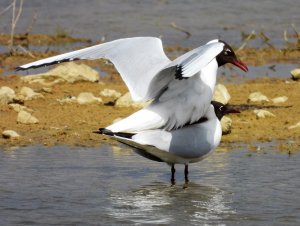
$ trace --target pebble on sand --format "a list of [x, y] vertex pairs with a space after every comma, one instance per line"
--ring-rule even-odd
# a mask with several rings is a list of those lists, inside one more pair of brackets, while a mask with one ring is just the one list
[[5, 104], [12, 103], [15, 98], [16, 98], [15, 91], [9, 87], [6, 86], [2, 86], [0, 89], [0, 104]]
[[259, 118], [274, 117], [276, 116], [272, 113], [266, 110], [262, 109], [255, 109], [254, 112], [256, 116], [257, 120]]
[[300, 128], [300, 121], [294, 125], [288, 127], [288, 129], [291, 129]]
[[77, 102], [77, 98], [74, 96], [67, 96], [61, 99], [57, 99], [57, 100], [60, 104], [69, 103], [76, 103]]
[[300, 68], [295, 68], [297, 69], [294, 69], [290, 72], [293, 80], [299, 80], [300, 78]]
[[[70, 62], [59, 65], [53, 69], [45, 73], [33, 75], [30, 75], [22, 77], [22, 80], [30, 83], [34, 83], [37, 82], [43, 84], [41, 85], [46, 85], [50, 86], [57, 83], [64, 81], [71, 83], [73, 83], [79, 81], [86, 81], [95, 82], [99, 81], [99, 74], [97, 71], [90, 67], [84, 64], [78, 64], [73, 62]], [[51, 80], [51, 82], [47, 83], [46, 80], [47, 79]], [[55, 79], [54, 81], [52, 80]]]
[[52, 88], [48, 87], [44, 87], [40, 90], [45, 93], [49, 93], [52, 94], [53, 92]]
[[129, 92], [128, 92], [122, 96], [116, 101], [115, 106], [118, 107], [127, 107], [142, 108], [148, 106], [150, 102], [135, 102], [133, 101]]
[[231, 133], [232, 123], [232, 119], [226, 116], [223, 116], [220, 122], [221, 122], [222, 130], [222, 134], [227, 134]]
[[41, 94], [36, 92], [30, 88], [28, 87], [22, 87], [20, 91], [20, 97], [21, 95], [20, 99], [29, 100], [37, 99], [39, 98], [43, 98], [45, 97]]
[[2, 137], [6, 139], [15, 138], [17, 138], [21, 136], [16, 132], [12, 130], [6, 130], [2, 132]]
[[14, 111], [18, 112], [23, 111], [21, 110], [31, 113], [35, 112], [33, 110], [25, 106], [18, 104], [9, 104], [9, 105]]
[[268, 96], [267, 98], [265, 95], [260, 92], [254, 92], [250, 94], [248, 98], [248, 103], [249, 101], [256, 102], [269, 102]]
[[17, 122], [19, 123], [26, 124], [34, 124], [39, 123], [39, 120], [35, 117], [30, 114], [30, 113], [23, 110], [21, 110], [18, 114], [17, 118]]
[[280, 96], [282, 97], [277, 97], [272, 99], [272, 102], [275, 104], [283, 103], [287, 101], [288, 99], [288, 97], [286, 96]]
[[222, 84], [217, 84], [215, 88], [214, 94], [213, 96], [213, 100], [216, 101], [220, 102], [225, 105], [228, 104], [228, 103], [231, 98], [231, 97], [226, 87]]
[[95, 97], [92, 93], [88, 92], [83, 92], [79, 94], [77, 98], [77, 102], [80, 104], [87, 104], [98, 103], [102, 103], [102, 99], [99, 97]]
[[115, 90], [111, 89], [105, 89], [101, 91], [100, 94], [101, 95], [105, 97], [112, 97], [117, 98], [121, 97], [122, 94], [119, 92]]

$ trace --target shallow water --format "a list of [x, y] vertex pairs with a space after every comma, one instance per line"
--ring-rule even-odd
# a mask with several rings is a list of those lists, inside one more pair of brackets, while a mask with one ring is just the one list
[[[241, 31], [248, 33], [255, 29], [258, 34], [261, 30], [271, 39], [271, 43], [277, 45], [282, 45], [284, 42], [282, 36], [285, 29], [290, 34], [294, 34], [291, 24], [294, 22], [299, 31], [299, 24], [296, 24], [300, 21], [299, 6], [299, 0], [293, 0], [278, 1], [262, 0], [245, 1], [231, 0], [215, 1], [193, 0], [180, 1], [178, 0], [154, 0], [150, 1], [132, 0], [114, 0], [110, 1], [100, 0], [91, 0], [87, 1], [73, 0], [66, 0], [62, 1], [58, 0], [45, 1], [37, 0], [32, 0], [28, 1], [24, 1], [22, 16], [17, 25], [16, 31], [24, 33], [31, 23], [35, 11], [38, 17], [33, 26], [32, 33], [41, 33], [52, 34], [57, 32], [70, 34], [79, 37], [90, 38], [95, 41], [101, 39], [104, 35], [108, 41], [119, 38], [135, 36], [162, 36], [163, 41], [168, 45], [173, 44], [187, 45], [193, 47], [198, 46], [209, 40], [217, 38], [221, 38], [235, 45], [241, 43]], [[10, 26], [11, 14], [8, 12], [0, 16], [1, 22], [0, 27], [0, 31], [10, 32]], [[187, 38], [186, 34], [171, 27], [172, 22], [191, 33], [191, 37]], [[0, 11], [10, 4], [11, 0], [2, 0], [0, 3]], [[260, 39], [253, 42], [260, 45], [262, 44]]]
[[[76, 0], [53, 0], [49, 1], [32, 0], [25, 1], [21, 17], [15, 31], [24, 33], [31, 23], [34, 14], [37, 13], [37, 19], [33, 25], [32, 33], [43, 33], [48, 34], [65, 33], [77, 37], [90, 38], [94, 43], [105, 37], [106, 41], [127, 37], [138, 36], [157, 36], [161, 37], [165, 45], [174, 45], [187, 46], [192, 48], [199, 46], [212, 39], [220, 38], [237, 47], [242, 44], [241, 32], [249, 33], [254, 29], [256, 33], [263, 32], [270, 38], [270, 43], [278, 48], [284, 46], [283, 33], [286, 29], [289, 35], [296, 35], [291, 25], [293, 22], [298, 30], [300, 18], [298, 0], [274, 1], [265, 0], [243, 1], [234, 0], [218, 1], [189, 0], [185, 1], [173, 0], [175, 1], [161, 0], [144, 1], [136, 0], [115, 0], [111, 1], [95, 0], [84, 1]], [[265, 76], [285, 78], [290, 78], [289, 71], [298, 66], [296, 61], [288, 64], [267, 65], [263, 67], [251, 67], [247, 75], [240, 71], [236, 72], [243, 78], [253, 78]], [[48, 46], [30, 47], [31, 50], [45, 51], [49, 49], [64, 53], [87, 45], [82, 43], [73, 43], [62, 46], [61, 44]], [[10, 32], [10, 12], [0, 15], [0, 32]], [[260, 38], [249, 41], [248, 45], [260, 47], [265, 46]], [[170, 25], [174, 22], [178, 26], [191, 33], [190, 38], [183, 32], [175, 29]], [[10, 4], [11, 0], [1, 0], [0, 5], [0, 11]], [[225, 68], [221, 73], [227, 78], [233, 75], [231, 70]], [[7, 47], [0, 45], [0, 53], [7, 51]], [[296, 39], [290, 38], [291, 43]], [[41, 72], [36, 70], [31, 73]], [[8, 72], [3, 75], [12, 73]]]
[[282, 64], [284, 63], [278, 63], [274, 64], [268, 64], [261, 66], [248, 66], [249, 71], [245, 72], [241, 71], [239, 68], [233, 67], [220, 67], [218, 70], [218, 75], [217, 79], [222, 82], [225, 83], [244, 83], [245, 81], [263, 77], [270, 78], [290, 79], [291, 78], [290, 71], [298, 67], [298, 65], [296, 64], [288, 63]]
[[300, 219], [300, 169], [300, 154], [291, 155], [279, 154], [270, 150], [265, 154], [248, 153], [244, 148], [238, 148], [230, 152], [216, 152], [202, 162], [190, 165], [190, 183], [188, 189], [183, 189], [183, 166], [177, 166], [177, 184], [172, 187], [169, 182], [170, 168], [165, 164], [150, 161], [128, 150], [114, 150], [107, 144], [98, 149], [58, 147], [49, 148], [41, 147], [28, 147], [13, 151], [0, 151], [0, 225], [137, 225], [141, 224], [182, 225], [238, 225], [242, 224], [253, 225], [300, 225]]

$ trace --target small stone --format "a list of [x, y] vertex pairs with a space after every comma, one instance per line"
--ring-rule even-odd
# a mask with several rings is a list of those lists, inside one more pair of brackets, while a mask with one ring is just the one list
[[248, 98], [248, 101], [257, 102], [269, 102], [269, 100], [265, 95], [260, 92], [254, 92], [250, 94]]
[[24, 100], [31, 100], [40, 98], [44, 98], [45, 97], [41, 94], [36, 92], [30, 88], [28, 87], [22, 87], [20, 91], [20, 95], [22, 96]]
[[100, 94], [101, 95], [105, 97], [112, 97], [117, 98], [121, 97], [121, 93], [115, 90], [111, 89], [105, 89], [101, 91]]
[[80, 104], [87, 104], [98, 103], [102, 103], [102, 99], [98, 97], [95, 97], [92, 93], [88, 92], [83, 92], [79, 94], [77, 98], [77, 102]]
[[255, 110], [254, 111], [254, 112], [256, 115], [257, 120], [259, 118], [274, 117], [276, 116], [272, 113], [266, 110], [261, 109], [257, 109]]
[[14, 90], [9, 87], [3, 86], [0, 89], [0, 104], [5, 104], [12, 103], [16, 97], [15, 92]]
[[272, 99], [272, 102], [275, 104], [283, 103], [287, 101], [288, 99], [288, 97], [284, 96], [280, 96], [282, 97], [277, 97]]
[[213, 97], [213, 100], [216, 101], [220, 102], [225, 105], [228, 104], [228, 103], [231, 98], [231, 97], [226, 87], [222, 84], [217, 84], [219, 85], [216, 85]]
[[42, 92], [49, 93], [51, 94], [52, 92], [52, 88], [48, 87], [43, 87], [41, 90]]
[[57, 99], [57, 100], [60, 104], [69, 103], [73, 103], [77, 102], [77, 98], [74, 96], [67, 96], [61, 99]]
[[300, 128], [300, 121], [294, 125], [288, 127], [288, 129], [291, 129]]
[[25, 106], [18, 104], [9, 104], [9, 105], [14, 111], [19, 112], [23, 110], [24, 111], [26, 111], [30, 113], [33, 113], [33, 110]]
[[17, 122], [19, 123], [26, 124], [35, 124], [39, 122], [39, 120], [35, 117], [33, 116], [29, 113], [25, 111], [21, 110], [18, 114], [17, 118]]
[[115, 106], [120, 107], [127, 107], [142, 108], [149, 105], [149, 102], [133, 102], [133, 101], [129, 92], [128, 92], [122, 96], [116, 101]]
[[223, 116], [220, 122], [221, 122], [222, 130], [222, 134], [227, 134], [231, 133], [232, 123], [232, 122], [231, 118], [227, 117], [228, 116]]
[[17, 138], [21, 136], [16, 132], [12, 130], [6, 130], [2, 132], [2, 134], [3, 138], [8, 139], [13, 138]]
[[294, 69], [290, 72], [293, 80], [296, 80], [300, 79], [300, 68], [295, 68], [297, 69]]
[[99, 74], [97, 71], [90, 67], [84, 64], [78, 64], [73, 62], [69, 62], [67, 63], [61, 64], [45, 73], [34, 75], [30, 75], [23, 77], [22, 76], [22, 80], [30, 83], [34, 82], [38, 82], [44, 85], [47, 85], [46, 80], [46, 79], [52, 81], [54, 80], [52, 79], [61, 79], [58, 81], [55, 80], [55, 83], [47, 84], [50, 85], [55, 84], [59, 82], [64, 81], [71, 83], [73, 83], [79, 81], [84, 81], [97, 82], [99, 79]]

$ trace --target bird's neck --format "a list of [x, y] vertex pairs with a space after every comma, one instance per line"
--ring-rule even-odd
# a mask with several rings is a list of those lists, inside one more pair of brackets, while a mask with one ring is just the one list
[[214, 89], [216, 82], [216, 78], [217, 74], [218, 64], [216, 60], [217, 59], [214, 59], [202, 69], [201, 72], [200, 76], [202, 81], [208, 86], [211, 88], [211, 89], [213, 93]]

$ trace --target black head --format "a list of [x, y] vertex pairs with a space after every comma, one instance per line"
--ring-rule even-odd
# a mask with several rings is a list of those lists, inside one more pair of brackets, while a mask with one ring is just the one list
[[238, 67], [242, 70], [246, 72], [248, 71], [248, 69], [246, 65], [242, 62], [238, 60], [235, 54], [235, 53], [231, 47], [226, 42], [219, 40], [217, 41], [224, 44], [224, 46], [222, 52], [218, 54], [218, 55], [216, 58], [219, 67], [222, 66], [227, 63], [230, 63]]
[[240, 113], [240, 111], [231, 107], [228, 106], [216, 101], [211, 101], [211, 103], [214, 107], [215, 113], [218, 119], [221, 120], [224, 115], [226, 114], [233, 113]]

